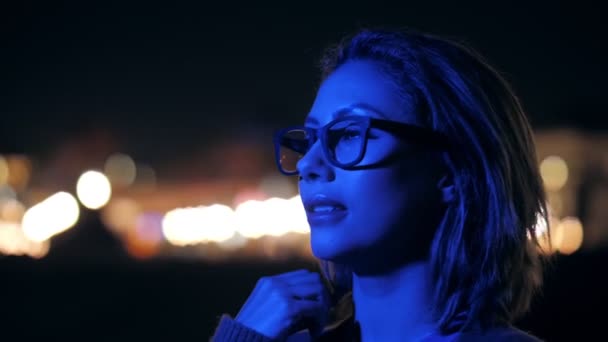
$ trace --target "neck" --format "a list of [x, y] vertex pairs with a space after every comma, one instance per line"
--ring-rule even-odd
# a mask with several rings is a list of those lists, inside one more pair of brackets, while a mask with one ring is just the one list
[[355, 319], [359, 322], [361, 329], [361, 336], [363, 341], [413, 341], [421, 339], [435, 330], [431, 313], [431, 289], [427, 262], [417, 262], [408, 264], [400, 268], [387, 273], [370, 275], [353, 272], [353, 299], [355, 307]]

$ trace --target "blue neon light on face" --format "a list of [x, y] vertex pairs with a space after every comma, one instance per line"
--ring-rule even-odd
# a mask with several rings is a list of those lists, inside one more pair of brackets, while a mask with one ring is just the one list
[[[325, 158], [334, 166], [345, 169], [358, 167], [365, 154], [368, 140], [377, 137], [369, 132], [371, 128], [377, 129], [392, 133], [408, 142], [441, 149], [447, 148], [448, 142], [446, 137], [429, 129], [418, 126], [391, 120], [379, 119], [369, 116], [379, 112], [364, 104], [357, 104], [350, 107], [341, 109], [332, 116], [336, 118], [319, 129], [305, 126], [294, 126], [283, 129], [275, 133], [274, 139], [276, 163], [280, 171], [286, 175], [293, 175], [298, 174], [297, 163], [307, 153], [317, 140], [320, 141]], [[361, 165], [366, 168], [371, 165]]]
[[297, 161], [295, 173], [300, 175], [300, 192], [311, 228], [311, 243], [314, 254], [321, 259], [350, 262], [388, 257], [388, 252], [406, 256], [420, 254], [423, 238], [431, 233], [429, 226], [436, 226], [429, 216], [437, 215], [440, 205], [437, 184], [443, 170], [434, 151], [402, 138], [392, 130], [382, 126], [384, 122], [399, 122], [403, 127], [420, 126], [411, 106], [396, 90], [395, 86], [375, 63], [366, 61], [350, 61], [341, 66], [325, 80], [318, 92], [301, 134], [305, 135], [300, 146], [303, 156]]

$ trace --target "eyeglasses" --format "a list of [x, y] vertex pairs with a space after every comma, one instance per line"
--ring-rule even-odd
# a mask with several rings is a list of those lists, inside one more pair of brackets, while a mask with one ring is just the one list
[[424, 144], [426, 146], [444, 149], [448, 146], [448, 139], [441, 133], [422, 127], [389, 120], [380, 119], [359, 115], [351, 115], [338, 118], [318, 129], [302, 126], [294, 126], [278, 130], [274, 136], [275, 158], [279, 171], [286, 175], [297, 175], [297, 163], [310, 149], [316, 141], [320, 139], [324, 155], [329, 162], [336, 167], [344, 169], [351, 168], [360, 163], [364, 156], [371, 127], [381, 129], [392, 133], [411, 142]]

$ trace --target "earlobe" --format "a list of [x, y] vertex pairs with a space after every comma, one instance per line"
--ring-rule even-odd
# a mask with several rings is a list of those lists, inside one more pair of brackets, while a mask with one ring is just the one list
[[438, 188], [441, 192], [442, 196], [442, 202], [447, 203], [452, 203], [456, 201], [456, 192], [455, 187], [453, 183], [448, 176], [443, 176], [438, 183]]
[[442, 194], [442, 199], [444, 203], [452, 203], [456, 201], [456, 195], [454, 185], [452, 185], [441, 188]]

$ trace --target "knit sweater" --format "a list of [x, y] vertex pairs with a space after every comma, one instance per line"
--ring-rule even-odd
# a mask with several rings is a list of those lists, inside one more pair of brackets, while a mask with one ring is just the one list
[[[433, 334], [426, 337], [420, 342], [446, 341], [453, 342], [465, 341], [468, 342], [485, 341], [510, 342], [539, 342], [541, 340], [512, 326], [502, 326], [483, 331], [459, 332], [448, 335]], [[223, 315], [211, 341], [216, 342], [279, 342], [270, 338], [233, 320], [229, 315]], [[353, 322], [352, 317], [336, 325], [325, 329], [321, 336], [314, 340], [315, 342], [330, 341], [360, 341], [360, 335], [357, 322]], [[286, 342], [312, 342], [313, 340], [308, 331], [304, 330], [287, 337]]]
[[[355, 309], [351, 291], [340, 298], [330, 309], [328, 313], [329, 319], [319, 336], [313, 338], [308, 330], [303, 330], [289, 336], [280, 342], [332, 342], [336, 341], [353, 342], [361, 341], [360, 325], [355, 319]], [[467, 315], [463, 313], [462, 317], [456, 317], [453, 323], [453, 333], [446, 335], [442, 335], [438, 332], [427, 336], [417, 342], [473, 342], [477, 341], [518, 342], [538, 342], [543, 341], [510, 325], [497, 326], [484, 330], [478, 330], [456, 331]], [[274, 340], [234, 320], [225, 313], [221, 318], [214, 335], [210, 340], [214, 342], [279, 342], [279, 340]]]

